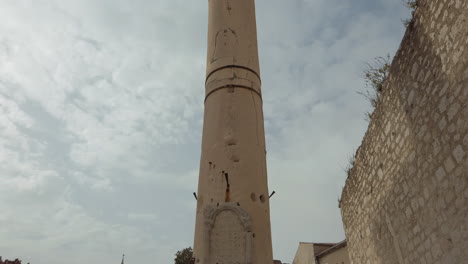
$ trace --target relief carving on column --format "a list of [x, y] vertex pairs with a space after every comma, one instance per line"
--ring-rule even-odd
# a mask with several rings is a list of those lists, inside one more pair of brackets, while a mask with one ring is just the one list
[[253, 237], [250, 217], [247, 212], [235, 203], [226, 203], [218, 206], [210, 206], [205, 209], [205, 234], [206, 256], [209, 256], [208, 264], [252, 264]]

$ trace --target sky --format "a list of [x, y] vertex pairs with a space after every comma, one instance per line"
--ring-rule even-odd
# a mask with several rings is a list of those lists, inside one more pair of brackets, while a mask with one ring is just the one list
[[[207, 0], [0, 0], [0, 257], [21, 259], [32, 264], [120, 263], [122, 254], [126, 253], [126, 263], [172, 263], [176, 251], [192, 245], [196, 204], [192, 192], [197, 190], [202, 128], [207, 28]], [[361, 141], [368, 125], [364, 114], [372, 108], [364, 97], [356, 93], [366, 90], [362, 72], [373, 58], [396, 53], [405, 30], [401, 20], [410, 17], [410, 12], [400, 0], [256, 0], [258, 35], [266, 134], [269, 189], [276, 192], [271, 201], [271, 219], [274, 257], [291, 263], [299, 242], [338, 242], [345, 238], [337, 201], [346, 180], [345, 167]]]

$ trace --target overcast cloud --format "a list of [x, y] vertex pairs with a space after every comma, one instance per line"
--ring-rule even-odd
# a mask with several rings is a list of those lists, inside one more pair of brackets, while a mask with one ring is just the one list
[[[202, 122], [207, 24], [207, 0], [0, 0], [0, 255], [6, 258], [19, 258], [32, 264], [120, 263], [121, 253], [127, 254], [126, 263], [172, 263], [175, 251], [192, 245], [196, 205], [192, 193], [197, 187]], [[299, 241], [336, 242], [345, 239], [337, 201], [346, 177], [344, 171], [348, 159], [359, 145], [367, 126], [364, 114], [371, 106], [356, 92], [365, 89], [361, 71], [372, 58], [395, 53], [405, 30], [400, 20], [410, 15], [400, 0], [256, 0], [268, 155], [269, 188], [278, 192], [271, 200], [272, 232], [275, 258], [291, 263]]]

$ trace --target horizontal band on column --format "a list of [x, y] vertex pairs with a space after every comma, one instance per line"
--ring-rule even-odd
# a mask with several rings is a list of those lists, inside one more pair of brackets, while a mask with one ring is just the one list
[[213, 70], [207, 75], [205, 82], [205, 85], [208, 80], [214, 73], [224, 69], [231, 68], [236, 68], [245, 70], [251, 72], [255, 75], [256, 75], [260, 82], [261, 84], [261, 79], [259, 73], [258, 73], [250, 68], [244, 66], [236, 65], [226, 65], [221, 67], [220, 67]]
[[249, 90], [253, 92], [259, 96], [261, 101], [263, 101], [262, 99], [262, 95], [256, 90], [251, 87], [246, 86], [242, 85], [226, 85], [214, 89], [209, 92], [205, 97], [204, 102], [206, 102], [207, 98], [212, 94], [217, 91], [224, 89], [231, 88], [238, 88], [245, 89]]
[[[216, 74], [211, 77], [206, 84], [205, 89], [205, 95], [209, 94], [211, 91], [217, 88], [224, 86], [229, 86], [233, 87], [238, 86], [242, 86], [249, 87], [253, 89], [259, 93], [261, 93], [261, 87], [258, 80], [254, 77], [255, 81], [251, 81], [250, 79], [245, 79], [237, 77], [231, 78], [220, 72]], [[218, 76], [216, 78], [216, 80], [214, 76]], [[225, 69], [224, 72], [226, 71]], [[248, 71], [243, 71], [246, 72]]]

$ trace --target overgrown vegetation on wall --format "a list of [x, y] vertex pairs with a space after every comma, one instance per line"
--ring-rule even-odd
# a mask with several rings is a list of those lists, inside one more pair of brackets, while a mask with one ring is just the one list
[[412, 10], [412, 14], [411, 18], [407, 19], [406, 19], [402, 21], [405, 26], [408, 27], [411, 23], [413, 21], [414, 13], [416, 10], [418, 6], [418, 1], [416, 0], [406, 0], [404, 3], [406, 7], [407, 7]]
[[[383, 91], [383, 87], [388, 75], [391, 63], [390, 54], [385, 57], [376, 57], [372, 63], [367, 63], [367, 69], [364, 70], [364, 76], [366, 84], [366, 90], [363, 92], [357, 92], [364, 96], [371, 104], [374, 109], [377, 105], [380, 97]], [[367, 113], [367, 117], [370, 121], [371, 112]]]
[[[375, 58], [373, 62], [367, 63], [367, 67], [364, 71], [364, 77], [366, 84], [366, 90], [363, 92], [357, 92], [364, 96], [371, 104], [374, 109], [377, 105], [381, 94], [383, 90], [383, 86], [388, 76], [391, 64], [391, 58], [388, 53], [386, 57], [379, 57]], [[403, 20], [404, 25], [407, 26], [413, 21], [414, 13], [418, 6], [418, 0], [404, 0], [404, 5], [412, 11], [412, 15], [410, 19]], [[366, 113], [366, 119], [370, 120], [373, 109], [371, 112]]]

